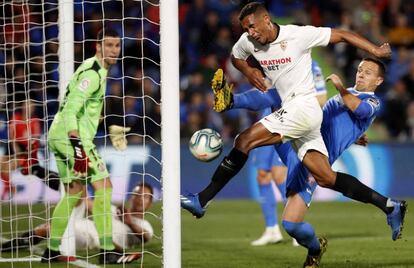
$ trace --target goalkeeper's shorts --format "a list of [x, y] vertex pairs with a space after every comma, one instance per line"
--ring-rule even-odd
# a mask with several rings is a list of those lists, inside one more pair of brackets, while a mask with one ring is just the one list
[[81, 180], [85, 183], [90, 183], [104, 179], [109, 177], [109, 173], [104, 162], [98, 153], [96, 147], [90, 148], [85, 148], [85, 152], [90, 161], [91, 165], [88, 169], [87, 176], [86, 178], [81, 178], [73, 173], [73, 169], [74, 161], [74, 152], [72, 147], [69, 143], [59, 142], [53, 141], [55, 142], [49, 142], [49, 147], [55, 156], [57, 166], [60, 178], [63, 183], [69, 183], [75, 180]]

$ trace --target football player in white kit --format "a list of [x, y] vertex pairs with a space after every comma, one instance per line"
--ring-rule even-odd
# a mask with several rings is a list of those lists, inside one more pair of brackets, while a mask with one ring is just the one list
[[[139, 183], [134, 189], [128, 201], [128, 207], [112, 206], [113, 222], [113, 242], [117, 250], [122, 252], [122, 250], [139, 246], [143, 243], [147, 242], [153, 237], [153, 229], [151, 225], [144, 217], [145, 211], [151, 207], [153, 199], [153, 189], [149, 184], [143, 183]], [[79, 249], [95, 249], [99, 248], [99, 240], [97, 231], [93, 221], [87, 218], [75, 220], [76, 248]], [[88, 205], [88, 210], [93, 207]]]
[[[153, 200], [153, 189], [151, 185], [140, 182], [134, 189], [125, 207], [120, 207], [112, 206], [113, 218], [113, 241], [117, 250], [121, 252], [126, 249], [136, 247], [141, 247], [142, 243], [148, 242], [152, 237], [154, 232], [152, 226], [144, 217], [146, 211], [151, 207]], [[99, 249], [99, 237], [94, 222], [88, 217], [85, 218], [75, 219], [75, 231], [76, 249], [82, 250], [89, 249]], [[40, 242], [48, 236], [50, 225], [48, 223], [37, 226], [32, 230], [23, 234], [16, 238], [2, 244], [0, 249], [4, 252], [23, 248], [27, 248]], [[91, 211], [93, 201], [87, 199], [87, 211]]]
[[[358, 201], [375, 205], [387, 214], [395, 213], [401, 217], [391, 226], [394, 232], [401, 232], [404, 213], [399, 213], [402, 203], [392, 201], [366, 186], [353, 176], [332, 170], [328, 160], [328, 153], [321, 135], [320, 130], [322, 119], [322, 111], [316, 98], [311, 67], [311, 48], [319, 46], [326, 46], [330, 43], [346, 42], [370, 53], [379, 58], [391, 57], [391, 50], [388, 42], [378, 47], [357, 34], [343, 30], [322, 27], [287, 25], [279, 25], [272, 22], [269, 14], [262, 3], [252, 2], [243, 7], [238, 18], [245, 32], [234, 46], [232, 50], [232, 64], [246, 76], [250, 83], [261, 91], [265, 91], [273, 87], [277, 89], [282, 101], [282, 107], [239, 134], [234, 141], [234, 148], [223, 160], [216, 170], [209, 185], [203, 190], [196, 194], [189, 194], [181, 196], [181, 206], [199, 219], [205, 214], [207, 205], [214, 197], [240, 170], [247, 160], [250, 150], [257, 147], [291, 141], [299, 158], [313, 176], [319, 186], [326, 187], [339, 192], [348, 197]], [[311, 261], [306, 267], [318, 267], [322, 255], [326, 249], [327, 243], [326, 238], [308, 242], [317, 245], [308, 254]], [[225, 85], [222, 71], [216, 73], [212, 83], [213, 90], [218, 90]], [[249, 55], [254, 56], [261, 66], [266, 76], [264, 77], [259, 69], [250, 67], [246, 60]]]

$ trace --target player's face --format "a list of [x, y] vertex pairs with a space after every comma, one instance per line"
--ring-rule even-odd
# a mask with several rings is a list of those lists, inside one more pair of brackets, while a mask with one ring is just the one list
[[105, 37], [102, 43], [97, 45], [97, 52], [101, 54], [104, 61], [107, 65], [111, 65], [116, 64], [117, 61], [119, 57], [121, 49], [120, 42], [120, 38], [118, 37], [112, 37], [108, 36], [106, 37]]
[[376, 88], [383, 82], [383, 78], [379, 75], [379, 67], [376, 63], [369, 61], [362, 61], [359, 65], [357, 70], [355, 84], [355, 88], [359, 91], [364, 91], [362, 92], [371, 91], [375, 91]]
[[139, 211], [143, 212], [149, 208], [152, 204], [152, 197], [151, 190], [148, 188], [144, 186], [140, 186], [138, 190], [134, 192], [134, 193], [131, 198], [131, 205], [134, 209], [134, 211]]
[[259, 43], [263, 45], [267, 44], [273, 41], [271, 37], [272, 37], [272, 32], [273, 26], [271, 21], [269, 17], [266, 13], [256, 13], [246, 16], [241, 22], [242, 28], [254, 39]]

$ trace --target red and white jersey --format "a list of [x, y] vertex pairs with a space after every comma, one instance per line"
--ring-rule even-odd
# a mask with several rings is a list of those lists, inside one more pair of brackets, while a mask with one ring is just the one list
[[262, 45], [255, 40], [246, 33], [242, 35], [233, 47], [232, 53], [235, 58], [245, 60], [251, 55], [257, 60], [263, 69], [266, 75], [271, 81], [272, 86], [277, 89], [283, 104], [288, 97], [293, 98], [294, 96], [311, 94], [315, 95], [315, 88], [311, 65], [312, 65], [311, 52], [311, 47], [322, 46], [328, 46], [331, 34], [331, 28], [309, 26], [281, 25], [279, 29], [279, 34], [275, 41], [266, 45]]
[[32, 118], [24, 121], [21, 113], [15, 113], [10, 121], [10, 127], [9, 125], [10, 133], [10, 139], [14, 140], [25, 147], [32, 141], [38, 141], [33, 138], [39, 138], [41, 134], [41, 124], [39, 118]]

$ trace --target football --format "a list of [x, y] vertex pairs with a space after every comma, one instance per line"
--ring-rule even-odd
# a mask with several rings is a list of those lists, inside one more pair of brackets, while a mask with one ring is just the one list
[[208, 162], [213, 160], [217, 158], [221, 154], [223, 147], [223, 143], [220, 134], [214, 130], [209, 128], [205, 128], [197, 131], [193, 134], [190, 140], [189, 144], [189, 148], [194, 157], [201, 161]]

